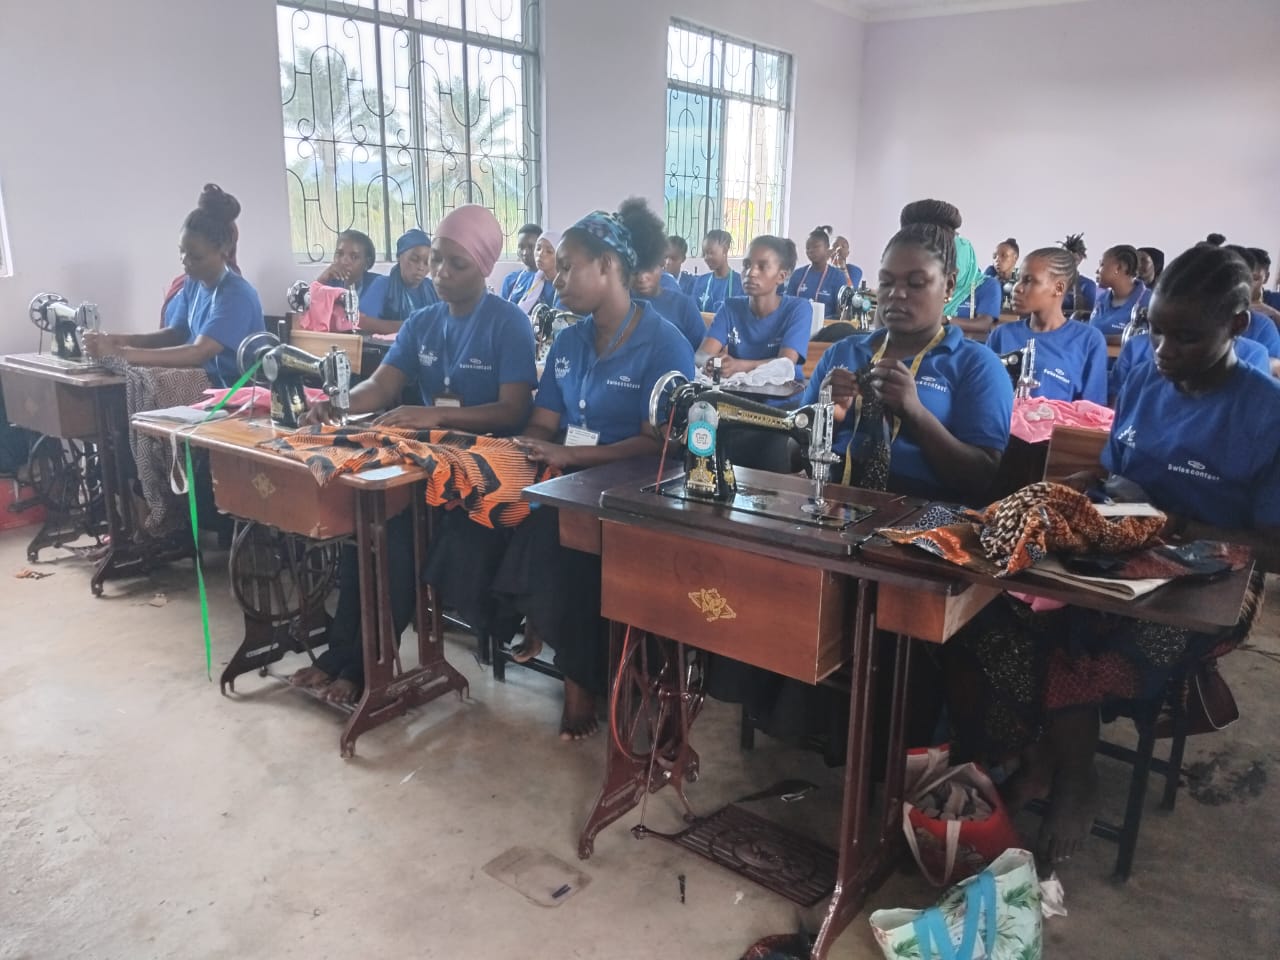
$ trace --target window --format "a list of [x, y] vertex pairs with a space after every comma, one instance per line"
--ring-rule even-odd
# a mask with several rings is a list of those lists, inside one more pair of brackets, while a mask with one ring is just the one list
[[669, 233], [684, 237], [696, 251], [706, 230], [721, 228], [734, 235], [734, 250], [743, 251], [752, 237], [766, 233], [781, 234], [790, 113], [792, 61], [789, 55], [734, 39], [676, 20], [669, 27], [665, 211]]
[[278, 22], [284, 136], [293, 250], [300, 263], [328, 260], [340, 231], [355, 228], [370, 235], [384, 260], [391, 258], [398, 235], [415, 225], [431, 230], [448, 211], [467, 203], [479, 203], [494, 211], [514, 249], [514, 236], [523, 223], [540, 218], [538, 0], [278, 0]]

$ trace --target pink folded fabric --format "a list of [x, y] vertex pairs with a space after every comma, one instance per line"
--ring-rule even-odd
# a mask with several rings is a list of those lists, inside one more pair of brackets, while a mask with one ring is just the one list
[[310, 306], [307, 312], [296, 318], [294, 323], [301, 329], [316, 332], [349, 332], [353, 329], [340, 302], [345, 290], [339, 287], [332, 287], [314, 281], [310, 287]]
[[1047, 441], [1056, 425], [1093, 429], [1109, 433], [1114, 417], [1114, 410], [1085, 400], [1071, 402], [1038, 398], [1015, 399], [1011, 428], [1012, 435], [1028, 443]]
[[[226, 409], [233, 412], [252, 404], [246, 408], [255, 413], [270, 413], [270, 389], [265, 387], [255, 386], [241, 388], [232, 394], [226, 405]], [[228, 388], [208, 389], [205, 393], [208, 399], [193, 405], [200, 409], [210, 409], [215, 406], [229, 393]], [[309, 405], [327, 399], [325, 392], [319, 389], [307, 387], [304, 394]]]

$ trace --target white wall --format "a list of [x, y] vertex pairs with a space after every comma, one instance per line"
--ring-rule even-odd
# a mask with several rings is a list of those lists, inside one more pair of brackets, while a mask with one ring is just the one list
[[1084, 230], [1092, 262], [1108, 246], [1121, 243], [1159, 246], [1171, 257], [1214, 230], [1233, 241], [1276, 250], [1280, 242], [1280, 56], [1280, 1], [1266, 0], [1097, 0], [1091, 3], [870, 25], [866, 27], [855, 204], [854, 257], [873, 263], [895, 229], [902, 204], [931, 196], [957, 204], [965, 218], [964, 230], [984, 259], [1004, 236], [1015, 235], [1024, 251]]
[[[7, 92], [0, 156], [15, 276], [0, 279], [0, 351], [34, 350], [36, 331], [26, 321], [26, 304], [36, 292], [51, 290], [99, 303], [111, 330], [147, 330], [157, 324], [160, 299], [168, 280], [179, 271], [176, 233], [205, 181], [218, 182], [242, 201], [239, 262], [259, 290], [267, 313], [281, 312], [287, 284], [314, 270], [296, 266], [290, 253], [274, 4], [268, 0], [133, 0], [124, 6], [93, 0], [63, 0], [53, 5], [5, 0], [0, 22], [0, 90]], [[821, 222], [847, 224], [852, 214], [860, 23], [803, 0], [782, 14], [773, 0], [684, 0], [543, 0], [546, 182], [545, 223], [562, 228], [594, 207], [610, 207], [634, 192], [662, 204], [665, 137], [665, 48], [667, 23], [676, 14], [740, 37], [787, 50], [796, 56], [794, 140], [789, 219], [795, 233]]]

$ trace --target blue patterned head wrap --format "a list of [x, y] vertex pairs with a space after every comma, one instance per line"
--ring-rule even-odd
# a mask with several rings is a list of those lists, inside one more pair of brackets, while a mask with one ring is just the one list
[[399, 257], [409, 250], [419, 246], [431, 247], [430, 237], [422, 230], [418, 228], [412, 228], [404, 233], [398, 240], [396, 248], [396, 256]]
[[634, 271], [638, 264], [638, 256], [632, 245], [632, 238], [630, 229], [614, 214], [603, 211], [594, 211], [581, 219], [570, 229], [583, 231], [601, 242], [618, 254], [629, 273]]

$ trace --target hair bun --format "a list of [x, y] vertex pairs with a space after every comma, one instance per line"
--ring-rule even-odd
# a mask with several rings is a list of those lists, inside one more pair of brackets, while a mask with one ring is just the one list
[[1226, 242], [1226, 237], [1220, 233], [1213, 232], [1207, 235], [1205, 242], [1215, 246], [1221, 246]]
[[959, 210], [954, 205], [934, 199], [926, 199], [907, 204], [902, 210], [900, 216], [900, 226], [904, 228], [916, 224], [931, 225], [958, 232], [962, 224], [962, 217]]
[[205, 185], [201, 193], [196, 207], [227, 223], [234, 221], [241, 212], [241, 206], [237, 199], [224, 191], [218, 185], [210, 183]]
[[1015, 238], [1009, 236], [1004, 242], [1005, 244], [1017, 249], [1019, 245]]

